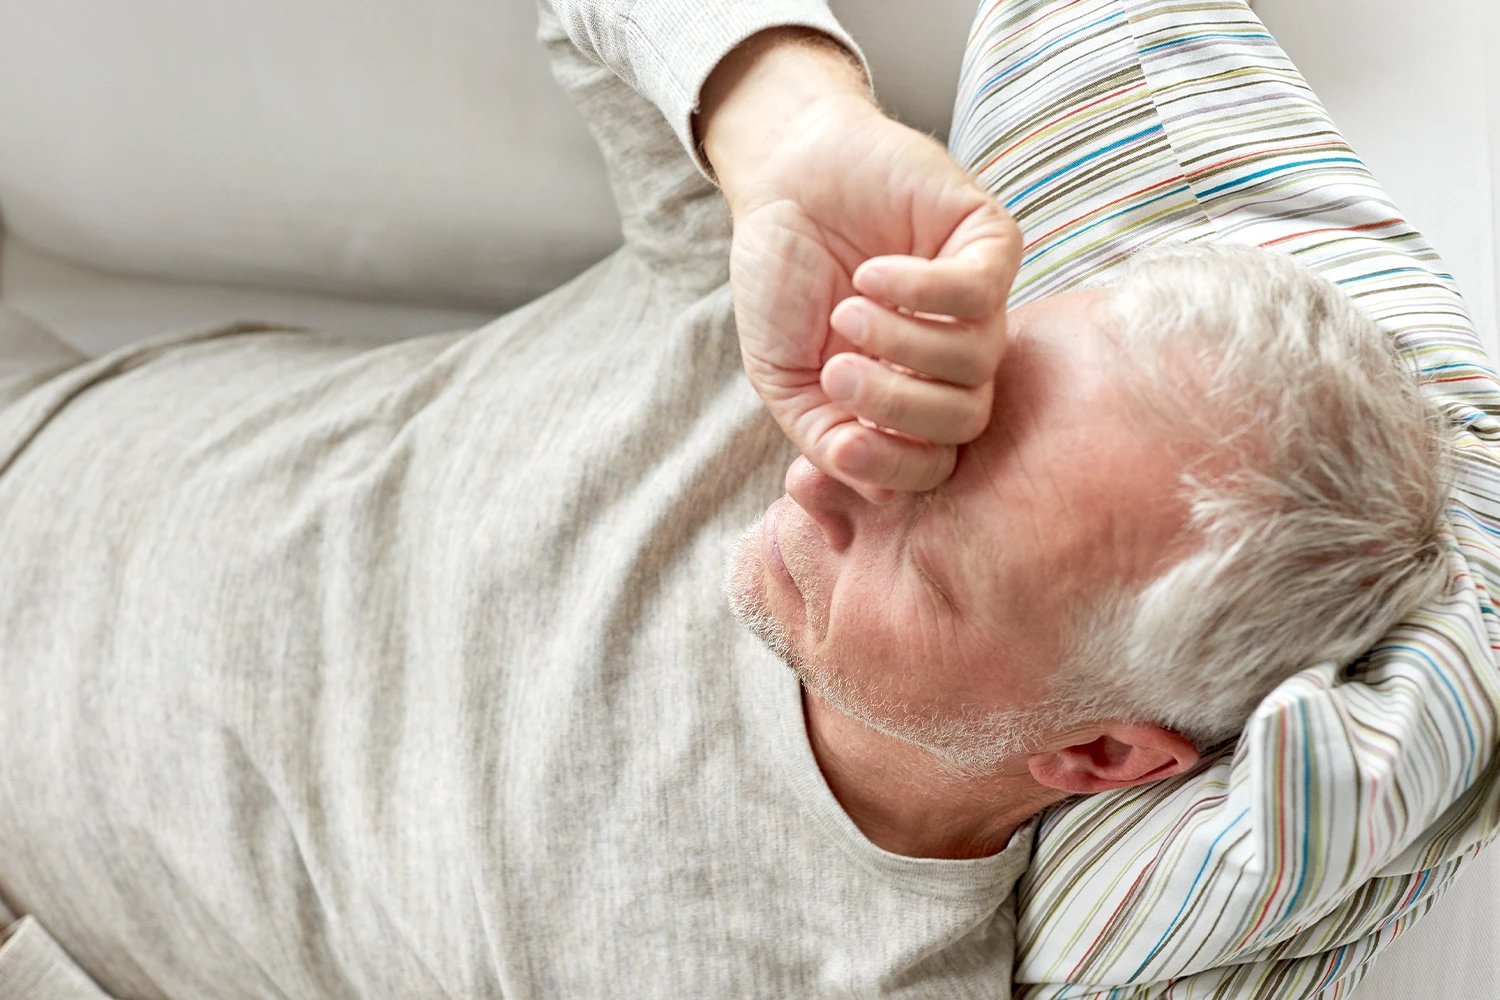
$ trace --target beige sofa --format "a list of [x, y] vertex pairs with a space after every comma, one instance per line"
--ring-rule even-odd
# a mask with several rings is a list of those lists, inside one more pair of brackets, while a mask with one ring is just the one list
[[[528, 0], [261, 0], [253, 5], [201, 0], [50, 0], [46, 4], [0, 0], [0, 296], [94, 354], [150, 333], [251, 318], [397, 337], [475, 325], [566, 280], [615, 246], [619, 230], [599, 159], [577, 117], [553, 85], [533, 36], [536, 15]], [[1404, 210], [1443, 249], [1491, 338], [1496, 321], [1496, 181], [1491, 164], [1500, 162], [1500, 79], [1486, 64], [1484, 44], [1500, 42], [1500, 17], [1487, 0], [1256, 0], [1260, 11]], [[832, 5], [869, 53], [882, 99], [902, 117], [927, 131], [944, 133], [974, 0], [846, 0]], [[1356, 995], [1362, 1000], [1500, 997], [1495, 928], [1500, 925], [1500, 861], [1486, 856], [1429, 917], [1399, 942]]]

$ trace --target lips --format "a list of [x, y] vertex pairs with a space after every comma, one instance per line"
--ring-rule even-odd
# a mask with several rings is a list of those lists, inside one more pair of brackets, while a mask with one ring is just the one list
[[767, 562], [780, 577], [800, 595], [801, 589], [790, 573], [783, 559], [779, 542], [779, 516], [788, 498], [783, 496], [769, 507], [763, 519], [762, 543]]

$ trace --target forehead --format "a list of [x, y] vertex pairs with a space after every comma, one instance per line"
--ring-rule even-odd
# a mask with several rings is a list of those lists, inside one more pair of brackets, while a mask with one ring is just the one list
[[1083, 292], [1039, 301], [1012, 314], [1012, 342], [998, 371], [992, 419], [985, 433], [964, 449], [954, 476], [939, 494], [963, 527], [964, 577], [976, 592], [1034, 614], [1049, 614], [1091, 585], [1148, 578], [1185, 523], [1186, 509], [1177, 495], [1180, 469], [1148, 422], [1133, 419], [1128, 393], [1118, 380], [1112, 346], [1098, 316], [1106, 292]]

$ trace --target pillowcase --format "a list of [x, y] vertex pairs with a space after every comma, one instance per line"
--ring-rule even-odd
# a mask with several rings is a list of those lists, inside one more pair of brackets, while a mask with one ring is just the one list
[[1173, 781], [1066, 802], [1044, 814], [1018, 897], [1017, 998], [1261, 997], [1283, 999], [1346, 995], [1378, 953], [1425, 911], [1500, 827], [1500, 762], [1496, 755], [1500, 684], [1493, 652], [1500, 636], [1490, 590], [1500, 579], [1500, 388], [1452, 280], [1431, 246], [1397, 213], [1279, 47], [1242, 0], [988, 0], [980, 7], [964, 62], [949, 148], [1018, 219], [1028, 240], [1012, 299], [1018, 303], [1097, 281], [1137, 249], [1161, 242], [1223, 241], [1285, 251], [1343, 288], [1395, 341], [1453, 425], [1457, 481], [1448, 515], [1451, 590], [1410, 616], [1355, 665], [1312, 664], [1265, 698], [1237, 742]]

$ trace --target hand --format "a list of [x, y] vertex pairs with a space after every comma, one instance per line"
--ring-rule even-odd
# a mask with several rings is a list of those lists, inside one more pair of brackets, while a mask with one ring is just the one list
[[996, 371], [1005, 345], [1006, 302], [1020, 258], [1020, 232], [1010, 216], [966, 175], [936, 142], [884, 116], [871, 100], [857, 71], [833, 41], [810, 45], [805, 34], [778, 40], [759, 35], [722, 62], [704, 90], [704, 145], [735, 216], [730, 275], [743, 360], [752, 384], [787, 435], [816, 467], [876, 500], [895, 490], [926, 490], [942, 482], [953, 470], [958, 445], [977, 438], [989, 422]]

